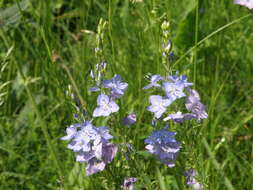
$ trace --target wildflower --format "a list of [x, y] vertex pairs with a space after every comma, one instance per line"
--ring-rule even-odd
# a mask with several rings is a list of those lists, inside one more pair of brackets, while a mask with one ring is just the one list
[[195, 190], [201, 190], [203, 189], [203, 185], [198, 182], [195, 178], [197, 175], [197, 174], [196, 170], [192, 169], [190, 169], [186, 171], [184, 175], [185, 175], [187, 179], [186, 178], [187, 182], [186, 183], [188, 187], [192, 187]]
[[163, 119], [165, 121], [172, 120], [176, 123], [182, 123], [186, 120], [190, 120], [195, 118], [198, 117], [194, 114], [186, 113], [187, 114], [182, 114], [182, 112], [179, 112], [175, 113], [168, 115], [169, 116]]
[[196, 114], [198, 120], [207, 118], [208, 116], [207, 112], [205, 111], [205, 107], [200, 101], [200, 97], [197, 91], [189, 89], [188, 90], [190, 94], [186, 99], [186, 101], [185, 105], [188, 111], [190, 111], [195, 114]]
[[167, 107], [171, 104], [171, 101], [168, 99], [158, 95], [153, 95], [151, 96], [150, 97], [150, 102], [151, 104], [147, 109], [151, 112], [155, 113], [155, 117], [158, 118], [160, 118], [164, 112], [165, 112]]
[[97, 101], [98, 107], [94, 110], [93, 115], [93, 117], [105, 116], [109, 116], [110, 114], [118, 111], [119, 110], [119, 106], [108, 96], [104, 94], [100, 94], [98, 97]]
[[119, 97], [125, 93], [123, 92], [127, 89], [128, 85], [127, 83], [121, 82], [121, 77], [120, 75], [116, 75], [111, 79], [113, 80], [104, 80], [103, 82], [103, 86], [106, 88], [110, 88], [111, 90], [112, 96]]
[[173, 137], [177, 134], [175, 132], [171, 132], [166, 129], [168, 128], [163, 128], [165, 129], [156, 130], [153, 132], [152, 133], [144, 142], [146, 145], [147, 143], [146, 148], [150, 153], [155, 154], [160, 161], [165, 164], [169, 167], [174, 167], [175, 165], [175, 161], [177, 157], [177, 155], [180, 149], [180, 143], [176, 141], [177, 140]]
[[238, 4], [239, 5], [244, 6], [250, 9], [253, 9], [253, 0], [234, 0], [234, 4]]
[[97, 172], [101, 171], [105, 168], [106, 164], [110, 163], [116, 155], [118, 149], [117, 145], [110, 143], [109, 140], [113, 138], [109, 133], [109, 129], [106, 127], [100, 127], [98, 128], [92, 125], [90, 121], [85, 121], [87, 122], [71, 125], [66, 129], [67, 135], [61, 138], [63, 140], [70, 140], [72, 141], [68, 144], [68, 148], [76, 152], [76, 161], [83, 162], [87, 163], [86, 172], [87, 175], [91, 175]]
[[146, 86], [142, 88], [144, 89], [148, 89], [154, 87], [160, 87], [161, 85], [156, 82], [160, 81], [165, 79], [159, 75], [154, 75], [152, 76], [151, 77], [150, 82], [151, 83]]
[[137, 180], [137, 178], [131, 177], [127, 177], [129, 178], [125, 178], [122, 186], [120, 186], [124, 189], [122, 190], [133, 190], [134, 188], [134, 184]]
[[181, 83], [171, 82], [164, 82], [163, 85], [164, 89], [166, 93], [167, 98], [171, 100], [171, 102], [175, 101], [175, 100], [180, 98], [186, 96], [184, 92], [183, 93], [184, 87], [185, 86]]
[[103, 171], [106, 165], [103, 161], [100, 161], [95, 158], [93, 158], [89, 160], [86, 168], [86, 175], [89, 176], [98, 172]]
[[61, 138], [61, 140], [70, 140], [76, 135], [77, 131], [77, 127], [79, 127], [82, 125], [78, 124], [72, 124], [74, 125], [70, 125], [66, 130], [67, 135]]
[[101, 153], [101, 158], [93, 157], [92, 159], [88, 160], [88, 163], [86, 169], [86, 175], [90, 176], [91, 175], [100, 171], [104, 170], [106, 164], [111, 163], [114, 157], [115, 157], [118, 150], [118, 147], [116, 145], [109, 143], [103, 143]]
[[178, 85], [183, 85], [184, 88], [188, 87], [193, 85], [193, 83], [191, 83], [187, 82], [187, 76], [184, 75], [178, 76], [178, 74], [174, 75], [169, 75], [168, 78], [171, 82], [172, 81]]
[[128, 126], [133, 125], [136, 121], [136, 114], [134, 113], [129, 114], [128, 116], [124, 117], [122, 121], [123, 125], [127, 125]]

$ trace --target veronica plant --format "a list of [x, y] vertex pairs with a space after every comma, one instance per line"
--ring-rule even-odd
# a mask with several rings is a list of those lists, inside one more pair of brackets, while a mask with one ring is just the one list
[[117, 145], [112, 144], [108, 141], [113, 138], [109, 133], [109, 129], [106, 127], [100, 127], [98, 128], [92, 125], [91, 121], [87, 121], [83, 123], [74, 124], [66, 128], [66, 133], [68, 134], [60, 139], [65, 140], [71, 141], [70, 142], [67, 147], [76, 153], [76, 161], [83, 162], [87, 163], [86, 172], [88, 176], [100, 171], [104, 169], [106, 165], [112, 161], [116, 154], [118, 149]]
[[180, 143], [176, 141], [175, 137], [176, 133], [175, 132], [171, 132], [167, 130], [167, 126], [163, 129], [153, 131], [149, 137], [144, 141], [146, 145], [146, 149], [151, 153], [157, 156], [157, 157], [161, 162], [165, 164], [169, 167], [174, 167], [177, 156], [180, 149]]
[[[201, 103], [199, 95], [197, 91], [190, 88], [193, 84], [187, 81], [187, 77], [185, 75], [179, 76], [178, 74], [172, 75], [170, 74], [166, 77], [160, 77], [160, 84], [153, 85], [149, 88], [155, 88], [162, 92], [163, 96], [159, 95], [151, 95], [149, 99], [151, 104], [147, 109], [149, 111], [154, 113], [155, 118], [160, 119], [163, 115], [163, 114], [167, 112], [167, 108], [172, 104], [178, 99], [185, 98], [185, 107], [190, 113], [183, 114], [179, 111], [176, 113], [170, 113], [168, 117], [164, 118], [164, 121], [172, 120], [177, 123], [181, 123], [185, 120], [195, 119], [199, 120], [207, 118], [207, 113], [205, 110], [205, 106]], [[150, 87], [153, 82], [152, 77], [158, 75], [153, 75], [151, 78]]]
[[[157, 128], [157, 124], [161, 119], [165, 122], [172, 120], [175, 124], [182, 123], [186, 121], [195, 119], [199, 121], [208, 117], [205, 107], [200, 101], [200, 97], [197, 91], [192, 89], [193, 83], [189, 82], [185, 75], [179, 75], [178, 72], [174, 75], [170, 72], [167, 76], [162, 76], [158, 74], [151, 75], [147, 76], [150, 81], [143, 89], [146, 90], [151, 89], [155, 89], [158, 94], [151, 95], [149, 98], [150, 105], [147, 108], [147, 110], [153, 113], [154, 117], [152, 121], [152, 126]], [[161, 162], [165, 164], [169, 167], [175, 167], [175, 162], [181, 147], [180, 142], [177, 141], [175, 137], [176, 133], [168, 130], [168, 127], [164, 127], [166, 128], [154, 130], [148, 138], [144, 142], [148, 151], [156, 156]], [[162, 51], [163, 63], [166, 67], [171, 65], [169, 57], [172, 50], [172, 43], [170, 39], [170, 22], [164, 21], [161, 26], [162, 32]], [[176, 104], [178, 99], [183, 99], [185, 107], [183, 110], [188, 112], [184, 113], [183, 114], [182, 110], [174, 110], [175, 107], [177, 108], [180, 106], [171, 106]], [[167, 117], [163, 117], [166, 112], [168, 115]]]
[[[92, 124], [92, 120], [88, 117], [88, 112], [85, 111], [82, 118], [78, 117], [77, 118], [81, 122], [74, 124], [70, 125], [66, 130], [66, 135], [60, 139], [69, 141], [67, 148], [75, 152], [76, 157], [76, 161], [86, 163], [86, 173], [88, 176], [96, 173], [100, 171], [104, 170], [107, 164], [112, 162], [118, 151], [118, 145], [113, 144], [109, 141], [114, 137], [109, 134], [109, 128], [105, 126], [97, 127]], [[92, 92], [101, 92], [97, 97], [97, 106], [94, 110], [92, 116], [95, 118], [103, 116], [103, 117], [107, 117], [113, 113], [118, 112], [119, 107], [115, 101], [122, 96], [127, 88], [128, 84], [121, 81], [121, 76], [116, 74], [112, 79], [104, 79], [104, 74], [106, 73], [107, 65], [103, 58], [102, 44], [104, 37], [103, 31], [106, 25], [106, 22], [100, 20], [98, 27], [98, 32], [96, 40], [97, 42], [97, 46], [95, 49], [95, 54], [99, 61], [96, 65], [94, 70], [91, 70], [90, 75], [95, 86], [89, 89]], [[73, 92], [69, 93], [76, 104], [77, 110], [84, 110], [79, 102], [80, 102]], [[79, 111], [76, 115], [80, 115]]]

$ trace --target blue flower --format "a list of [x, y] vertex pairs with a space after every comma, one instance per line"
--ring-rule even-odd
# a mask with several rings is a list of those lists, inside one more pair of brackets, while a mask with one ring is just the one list
[[188, 111], [190, 111], [196, 115], [198, 120], [207, 118], [208, 116], [208, 115], [205, 109], [206, 109], [204, 105], [200, 102], [200, 97], [197, 91], [189, 89], [188, 90], [190, 94], [186, 99], [186, 101], [185, 105]]
[[119, 97], [123, 95], [125, 90], [127, 89], [128, 85], [127, 83], [121, 82], [121, 77], [120, 75], [116, 75], [111, 79], [113, 80], [105, 80], [103, 81], [103, 85], [105, 88], [109, 88], [111, 89], [111, 93], [113, 97]]
[[160, 81], [165, 79], [159, 75], [154, 75], [152, 76], [151, 77], [150, 82], [151, 83], [146, 86], [142, 88], [144, 89], [148, 89], [154, 87], [160, 87], [161, 85], [156, 82]]
[[86, 168], [86, 175], [89, 176], [98, 172], [103, 171], [106, 165], [105, 162], [99, 160], [95, 158], [93, 158], [89, 160]]
[[112, 113], [117, 112], [119, 110], [119, 106], [111, 99], [113, 98], [108, 98], [110, 97], [104, 94], [100, 94], [98, 97], [97, 101], [98, 107], [94, 110], [93, 115], [93, 117], [108, 116]]
[[146, 145], [146, 149], [151, 153], [157, 156], [157, 157], [161, 162], [165, 164], [169, 167], [174, 167], [177, 156], [180, 149], [180, 143], [176, 141], [175, 137], [174, 137], [176, 134], [177, 133], [168, 131], [167, 128], [163, 128], [165, 129], [156, 130], [151, 133], [151, 134], [144, 142]]
[[158, 95], [153, 95], [151, 96], [150, 97], [150, 101], [151, 105], [147, 108], [148, 110], [149, 111], [154, 113], [156, 118], [160, 118], [164, 112], [165, 112], [167, 107], [171, 104], [171, 100], [168, 99]]
[[177, 84], [177, 85], [181, 85], [185, 88], [193, 85], [193, 83], [191, 83], [187, 82], [187, 76], [183, 75], [180, 76], [177, 74], [173, 75], [169, 75], [168, 77], [168, 81], [169, 80]]
[[175, 101], [175, 100], [183, 97], [186, 96], [184, 92], [183, 93], [184, 88], [184, 84], [180, 83], [172, 82], [164, 82], [163, 85], [164, 89], [166, 93], [167, 98], [171, 100], [171, 102]]
[[74, 124], [70, 126], [66, 129], [66, 131], [67, 135], [61, 138], [61, 140], [70, 140], [75, 137], [75, 136], [77, 132], [77, 127], [79, 127], [82, 125], [78, 124]]
[[91, 175], [97, 172], [101, 171], [105, 168], [106, 164], [110, 163], [116, 155], [118, 149], [117, 145], [110, 143], [109, 140], [113, 138], [109, 133], [109, 129], [103, 126], [98, 128], [92, 125], [90, 121], [83, 122], [85, 123], [75, 124], [70, 126], [66, 129], [67, 135], [61, 138], [63, 140], [70, 140], [72, 141], [68, 144], [68, 148], [76, 152], [76, 161], [83, 162], [87, 163], [86, 172], [87, 175]]

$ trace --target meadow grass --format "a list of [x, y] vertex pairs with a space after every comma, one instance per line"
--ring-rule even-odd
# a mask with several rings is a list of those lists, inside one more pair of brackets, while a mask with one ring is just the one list
[[[185, 167], [193, 167], [198, 170], [200, 182], [205, 185], [205, 189], [249, 190], [253, 189], [253, 81], [253, 15], [245, 8], [233, 5], [232, 1], [222, 0], [183, 0], [145, 0], [141, 1], [119, 0], [54, 0], [25, 0], [18, 4], [14, 1], [0, 1], [0, 154], [0, 189], [4, 190], [73, 189], [95, 190], [100, 189], [119, 189], [125, 176], [139, 177], [135, 189], [146, 189], [177, 190], [186, 189], [183, 173]], [[75, 109], [71, 100], [66, 94], [69, 83], [74, 87], [74, 91], [81, 96], [89, 114], [96, 106], [96, 97], [88, 92], [90, 70], [98, 61], [94, 55], [96, 29], [100, 18], [108, 21], [104, 46], [104, 57], [109, 64], [106, 76], [111, 77], [117, 72], [130, 85], [120, 104], [120, 111], [108, 120], [98, 118], [95, 122], [98, 126], [103, 124], [110, 125], [115, 143], [132, 141], [136, 151], [128, 162], [120, 152], [113, 162], [107, 166], [105, 170], [89, 177], [85, 176], [85, 165], [75, 162], [74, 154], [66, 148], [66, 142], [61, 141], [60, 137], [64, 136], [66, 127], [75, 122], [73, 116]], [[175, 168], [168, 168], [145, 151], [143, 142], [153, 129], [151, 125], [152, 115], [145, 110], [149, 103], [148, 96], [153, 93], [143, 91], [142, 87], [148, 83], [144, 77], [147, 73], [166, 75], [169, 69], [187, 75], [201, 95], [203, 104], [207, 105], [209, 117], [204, 122], [178, 126], [172, 124], [172, 129], [178, 133], [177, 138], [182, 141], [183, 146]], [[165, 19], [171, 22], [171, 38], [176, 58], [174, 64], [164, 66], [162, 62], [161, 49], [161, 24]], [[137, 122], [130, 130], [117, 121], [133, 110], [137, 116]]]

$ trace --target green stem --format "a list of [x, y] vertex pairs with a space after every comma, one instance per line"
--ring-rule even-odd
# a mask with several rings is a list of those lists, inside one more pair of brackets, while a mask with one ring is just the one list
[[82, 97], [80, 92], [71, 74], [69, 69], [66, 65], [62, 65], [63, 68], [66, 72], [75, 91], [81, 103], [82, 107], [87, 113], [88, 109], [87, 111], [87, 105], [83, 98]]

